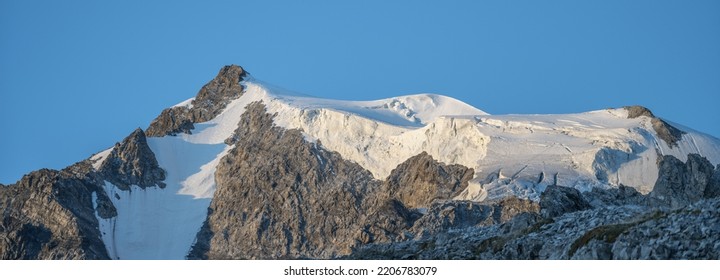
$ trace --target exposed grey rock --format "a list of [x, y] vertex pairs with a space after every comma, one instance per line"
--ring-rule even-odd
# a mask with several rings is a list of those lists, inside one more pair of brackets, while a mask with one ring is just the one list
[[660, 138], [667, 143], [669, 147], [677, 146], [677, 143], [685, 132], [679, 129], [674, 127], [663, 120], [657, 117], [648, 109], [644, 107], [640, 106], [627, 106], [623, 107], [628, 111], [628, 118], [632, 119], [637, 117], [644, 116], [650, 118], [652, 126], [655, 131]]
[[[69, 171], [58, 171], [44, 169], [27, 174], [15, 184], [0, 187], [0, 209], [2, 216], [0, 223], [0, 259], [108, 259], [105, 247], [101, 241], [92, 201], [92, 192], [105, 194], [90, 178], [78, 178]], [[114, 212], [114, 208], [108, 207], [106, 212]]]
[[[256, 102], [248, 105], [234, 134], [225, 143], [235, 145], [221, 161], [217, 168], [216, 179], [217, 189], [206, 221], [188, 258], [233, 259], [328, 258], [349, 254], [352, 248], [362, 244], [393, 241], [402, 237], [421, 214], [406, 207], [403, 200], [422, 206], [436, 198], [446, 199], [472, 177], [466, 175], [469, 169], [461, 166], [447, 166], [436, 161], [426, 154], [413, 157], [391, 172], [392, 183], [373, 179], [372, 174], [355, 163], [345, 160], [337, 153], [323, 149], [321, 143], [306, 142], [300, 130], [287, 130], [273, 125], [273, 116], [267, 113], [263, 104]], [[425, 193], [421, 196], [410, 196], [407, 188], [416, 188]]]
[[128, 190], [130, 185], [136, 185], [142, 188], [154, 186], [164, 187], [165, 171], [159, 165], [153, 152], [148, 145], [145, 134], [142, 130], [138, 128], [121, 142], [116, 144], [110, 153], [100, 167], [98, 172], [101, 173], [104, 179], [112, 183], [121, 189]]
[[[467, 228], [463, 230], [454, 230], [443, 232], [424, 238], [386, 244], [370, 244], [359, 248], [345, 258], [352, 259], [529, 259], [570, 259], [578, 248], [582, 248], [587, 245], [574, 242], [584, 236], [588, 230], [606, 225], [621, 223], [643, 214], [647, 210], [634, 206], [613, 207], [575, 212], [551, 219], [545, 219], [536, 214], [530, 213], [516, 216], [504, 224]], [[601, 252], [592, 252], [599, 256], [603, 256]]]
[[233, 100], [241, 96], [244, 90], [240, 83], [247, 74], [242, 67], [235, 65], [230, 65], [222, 68], [216, 77], [205, 85], [202, 88], [192, 102], [190, 107], [173, 107], [166, 109], [151, 123], [146, 132], [149, 137], [159, 137], [167, 135], [175, 135], [178, 133], [190, 133], [194, 127], [194, 123], [206, 122], [214, 118], [221, 113], [224, 108]]
[[537, 224], [543, 219], [539, 213], [532, 211], [527, 212], [523, 212], [518, 214], [500, 226], [500, 232], [503, 234], [508, 234], [522, 232], [532, 227]]
[[[382, 203], [378, 209], [372, 209], [363, 222], [366, 224], [360, 238], [360, 243], [356, 243], [353, 247], [364, 244], [375, 242], [383, 243], [392, 242], [396, 240], [406, 238], [407, 231], [421, 215], [420, 213], [407, 208], [398, 199], [381, 199]], [[377, 198], [371, 197], [367, 200], [372, 200]], [[365, 203], [369, 205], [374, 205], [374, 203]]]
[[583, 246], [582, 241], [578, 241], [589, 231], [595, 228], [624, 222], [644, 213], [645, 209], [635, 206], [612, 207], [574, 212], [547, 220], [543, 220], [521, 235], [501, 236], [496, 238], [503, 245], [500, 250], [487, 250], [481, 254], [482, 258], [499, 259], [569, 259], [573, 257], [578, 248]]
[[[45, 244], [46, 244], [52, 239], [52, 232], [46, 228], [42, 224], [36, 225], [29, 223], [24, 223], [14, 237], [16, 240], [13, 245], [18, 247], [16, 248], [8, 248], [10, 255], [3, 259], [19, 259], [30, 260], [39, 258]], [[5, 252], [2, 253], [5, 257]]]
[[429, 236], [433, 235], [439, 232], [462, 229], [470, 227], [478, 227], [504, 223], [508, 221], [515, 216], [522, 213], [535, 213], [539, 212], [539, 208], [538, 204], [529, 200], [519, 199], [515, 197], [511, 197], [502, 200], [481, 202], [461, 201], [443, 201], [434, 203], [430, 209], [415, 223], [410, 231], [420, 237]]
[[623, 107], [627, 110], [628, 114], [628, 118], [631, 119], [637, 118], [641, 116], [643, 116], [651, 118], [655, 118], [654, 114], [647, 108], [642, 106], [635, 105], [633, 106], [627, 106]]
[[[445, 165], [434, 160], [430, 155], [424, 152], [410, 158], [395, 168], [390, 176], [386, 179], [385, 186], [390, 195], [396, 197], [408, 207], [413, 208], [421, 208], [428, 207], [433, 200], [450, 198], [456, 196], [468, 186], [468, 181], [472, 178], [474, 173], [473, 169], [458, 165]], [[413, 186], [409, 188], [403, 186]]]
[[599, 234], [602, 235], [592, 239], [591, 239], [580, 248], [575, 251], [571, 259], [580, 260], [609, 260], [613, 259], [612, 247], [612, 243], [605, 241], [610, 238], [616, 238], [612, 231], [607, 229], [612, 229], [613, 225], [609, 226], [599, 227], [601, 229], [609, 230], [610, 234], [605, 232]]
[[391, 240], [386, 231], [393, 231], [392, 226], [408, 228], [407, 212], [401, 204], [371, 198], [380, 188], [381, 182], [374, 180], [371, 174], [356, 164], [342, 159], [339, 154], [326, 151], [316, 144], [306, 142], [299, 130], [286, 130], [272, 125], [273, 116], [265, 112], [265, 107], [260, 103], [253, 103], [247, 107], [234, 137], [230, 141], [236, 145], [221, 161], [217, 169], [216, 177], [217, 189], [210, 207], [207, 225], [198, 237], [197, 246], [206, 250], [194, 249], [189, 258], [233, 259], [326, 258], [349, 253], [351, 246], [376, 240]]
[[183, 133], [190, 134], [194, 127], [193, 112], [187, 107], [172, 107], [163, 110], [159, 116], [154, 120], [147, 129], [148, 136], [153, 137], [161, 137], [167, 135], [175, 136], [179, 133]]
[[86, 159], [63, 169], [60, 174], [66, 179], [77, 179], [82, 181], [91, 191], [95, 192], [96, 198], [95, 203], [97, 204], [96, 211], [101, 218], [106, 219], [117, 216], [117, 211], [107, 194], [102, 188], [106, 179], [96, 172], [93, 167], [90, 159]]
[[707, 159], [696, 154], [689, 154], [686, 164], [672, 156], [664, 156], [659, 167], [659, 176], [653, 190], [649, 195], [652, 202], [657, 204], [675, 208], [681, 207], [698, 201], [703, 198], [706, 198], [706, 188], [711, 190], [707, 192], [708, 196], [712, 196], [716, 193], [715, 188], [718, 181], [713, 179], [715, 169]]
[[705, 190], [704, 197], [709, 198], [720, 197], [720, 164], [716, 167], [710, 182], [706, 188]]
[[583, 198], [594, 208], [606, 206], [635, 205], [645, 205], [647, 202], [647, 198], [632, 187], [621, 185], [616, 188], [594, 188], [588, 192], [582, 193]]
[[[597, 189], [581, 194], [562, 187], [552, 186], [541, 200], [540, 206], [545, 217], [529, 212], [516, 215], [502, 224], [485, 224], [437, 227], [433, 234], [423, 235], [400, 242], [380, 244], [368, 244], [357, 248], [345, 258], [350, 259], [719, 259], [720, 241], [720, 197], [702, 198], [693, 204], [670, 208], [653, 200], [652, 196], [642, 196], [632, 188], [622, 186], [617, 189]], [[712, 171], [705, 159], [692, 154], [687, 164], [678, 163], [672, 158], [666, 159], [668, 165], [673, 162], [674, 172], [686, 172], [681, 176], [676, 174], [671, 176], [685, 179], [675, 181], [675, 185], [667, 195], [685, 201], [690, 196], [676, 187], [684, 183], [694, 196], [701, 192], [698, 187], [709, 182], [703, 179]], [[417, 221], [414, 227], [420, 227], [424, 220], [432, 220], [436, 214], [430, 212]], [[589, 201], [588, 205], [577, 207], [581, 203], [583, 197]], [[456, 207], [447, 212], [456, 215]], [[464, 211], [473, 207], [460, 207]], [[550, 213], [560, 213], [553, 217]], [[555, 212], [548, 209], [560, 209]]]
[[655, 217], [629, 229], [617, 238], [612, 247], [612, 253], [613, 259], [705, 259], [716, 260], [720, 259], [720, 209], [720, 199], [714, 198], [677, 210], [658, 213]]
[[547, 187], [545, 191], [541, 194], [540, 201], [541, 214], [547, 218], [553, 218], [567, 213], [589, 209], [592, 207], [583, 197], [577, 189], [555, 185], [552, 185]]
[[[492, 242], [486, 242], [494, 236], [501, 234], [515, 234], [527, 230], [538, 222], [542, 218], [537, 214], [538, 208], [537, 204], [531, 201], [514, 198], [509, 198], [497, 201], [490, 201], [479, 203], [463, 201], [448, 201], [434, 204], [427, 214], [417, 222], [413, 229], [422, 229], [417, 224], [422, 223], [432, 229], [433, 234], [427, 234], [403, 241], [398, 241], [391, 243], [377, 243], [369, 244], [356, 248], [351, 255], [341, 257], [347, 259], [475, 259], [479, 257], [478, 247], [487, 246], [492, 247]], [[459, 215], [452, 215], [455, 213], [463, 213]], [[505, 222], [499, 226], [499, 222]]]
[[693, 205], [675, 210], [671, 210], [667, 208], [655, 209], [649, 208], [645, 213], [618, 223], [608, 224], [592, 228], [575, 240], [570, 248], [569, 255], [576, 259], [720, 259], [717, 249], [720, 244], [720, 214], [717, 207], [720, 206], [720, 200], [715, 198], [710, 200], [705, 200]]

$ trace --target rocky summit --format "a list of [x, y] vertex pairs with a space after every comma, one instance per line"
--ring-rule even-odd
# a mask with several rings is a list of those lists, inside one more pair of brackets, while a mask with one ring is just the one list
[[13, 185], [0, 185], [0, 259], [503, 259], [720, 259], [720, 139], [662, 119], [643, 106], [634, 106], [563, 115], [490, 115], [459, 100], [440, 95], [420, 94], [369, 101], [345, 101], [316, 98], [287, 91], [255, 79], [242, 66], [225, 66], [192, 98], [163, 110], [146, 130], [138, 129], [108, 148], [61, 170], [40, 169], [24, 176]]

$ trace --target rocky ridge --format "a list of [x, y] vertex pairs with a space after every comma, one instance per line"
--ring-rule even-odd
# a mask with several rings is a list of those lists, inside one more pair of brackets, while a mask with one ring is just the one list
[[236, 65], [230, 65], [222, 68], [216, 77], [201, 88], [197, 95], [189, 105], [172, 107], [164, 110], [150, 125], [146, 131], [148, 137], [160, 137], [168, 135], [175, 135], [179, 133], [185, 133], [190, 134], [194, 128], [194, 124], [208, 121], [220, 114], [225, 107], [234, 99], [238, 98], [243, 93], [243, 87], [240, 83], [248, 73], [241, 67]]
[[135, 185], [144, 188], [153, 186], [164, 187], [165, 171], [160, 168], [153, 152], [148, 145], [144, 131], [138, 128], [122, 141], [116, 144], [110, 153], [103, 161], [98, 171], [103, 178], [124, 190], [128, 190], [130, 185]]
[[60, 171], [45, 169], [35, 171], [25, 176], [15, 184], [0, 187], [0, 210], [3, 218], [0, 222], [0, 259], [110, 259], [107, 250], [100, 236], [97, 217], [108, 219], [117, 216], [116, 208], [102, 186], [108, 181], [127, 191], [132, 184], [142, 188], [154, 186], [164, 187], [165, 171], [160, 168], [154, 155], [148, 146], [144, 132], [138, 128], [122, 141], [116, 144], [96, 170], [93, 166], [96, 160], [91, 159], [83, 160]]
[[652, 192], [650, 193], [650, 197], [655, 204], [676, 208], [688, 205], [703, 198], [710, 198], [718, 196], [720, 192], [720, 180], [717, 180], [717, 176], [718, 170], [706, 159], [697, 154], [690, 154], [687, 161], [684, 163], [676, 158], [671, 156], [665, 156], [659, 164], [660, 168], [659, 177]]
[[92, 199], [96, 200], [98, 213], [103, 216], [110, 217], [116, 214], [113, 206], [109, 199], [98, 185], [98, 179], [87, 162], [82, 162], [60, 171], [42, 169], [26, 175], [17, 183], [9, 186], [0, 186], [0, 209], [2, 216], [0, 223], [0, 259], [108, 259], [108, 255], [97, 228], [98, 224], [95, 214], [96, 209]]

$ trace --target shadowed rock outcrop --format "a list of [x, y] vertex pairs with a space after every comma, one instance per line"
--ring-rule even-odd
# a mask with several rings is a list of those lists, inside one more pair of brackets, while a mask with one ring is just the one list
[[591, 206], [577, 189], [555, 185], [551, 185], [541, 194], [540, 201], [541, 214], [547, 218], [552, 218], [568, 213], [589, 209], [591, 208]]
[[690, 154], [685, 163], [672, 156], [664, 156], [659, 166], [659, 176], [653, 190], [649, 195], [654, 203], [675, 208], [684, 206], [699, 201], [700, 199], [716, 197], [718, 193], [717, 187], [720, 180], [717, 179], [717, 171], [707, 159], [697, 154]]
[[651, 124], [657, 135], [671, 147], [677, 146], [677, 143], [685, 132], [679, 129], [674, 127], [663, 120], [657, 117], [648, 109], [644, 107], [640, 106], [627, 106], [623, 107], [628, 111], [628, 118], [632, 119], [637, 117], [643, 116], [647, 117], [651, 119]]
[[[397, 167], [386, 180], [385, 187], [390, 195], [396, 197], [408, 207], [413, 208], [424, 207], [428, 207], [433, 200], [453, 197], [457, 195], [468, 186], [468, 181], [474, 176], [474, 170], [460, 165], [447, 165], [436, 162], [427, 152], [422, 152], [421, 154], [411, 157]], [[411, 189], [404, 186], [412, 186]]]
[[167, 135], [175, 135], [178, 133], [190, 133], [194, 127], [193, 123], [199, 123], [208, 121], [214, 118], [221, 113], [224, 108], [233, 100], [241, 96], [244, 89], [240, 83], [248, 73], [241, 67], [236, 65], [230, 65], [222, 68], [216, 77], [201, 88], [195, 99], [191, 102], [190, 106], [182, 106], [167, 108], [151, 123], [146, 132], [149, 137], [159, 137]]
[[540, 209], [538, 203], [529, 200], [521, 199], [514, 197], [510, 197], [498, 201], [476, 202], [454, 200], [456, 201], [441, 201], [434, 203], [427, 213], [417, 220], [410, 231], [419, 236], [430, 236], [439, 232], [451, 230], [458, 230], [473, 227], [479, 227], [500, 224], [507, 222], [517, 215], [523, 213], [537, 213]]
[[[115, 215], [115, 210], [105, 193], [98, 187], [92, 173], [80, 177], [71, 170], [58, 171], [43, 169], [26, 175], [18, 183], [7, 186], [0, 186], [0, 213], [2, 217], [0, 224], [0, 259], [108, 259], [108, 255], [101, 239], [93, 203], [93, 195], [98, 203], [105, 205], [104, 215]], [[79, 163], [75, 165], [87, 165], [84, 169], [88, 170], [88, 163]], [[79, 168], [74, 166], [67, 169]]]
[[718, 165], [717, 165], [713, 174], [712, 179], [709, 185], [706, 187], [704, 196], [709, 198], [712, 197], [720, 197], [720, 164]]
[[602, 188], [594, 188], [590, 191], [582, 194], [584, 199], [594, 208], [606, 206], [616, 206], [632, 204], [641, 205], [647, 204], [648, 199], [634, 188], [622, 185], [621, 185], [616, 188], [600, 189]]
[[98, 171], [104, 179], [112, 183], [121, 189], [128, 190], [130, 185], [136, 185], [142, 188], [154, 186], [165, 187], [165, 184], [161, 181], [165, 180], [165, 171], [159, 165], [153, 152], [148, 145], [145, 134], [142, 130], [138, 128], [121, 142], [117, 143], [102, 164]]

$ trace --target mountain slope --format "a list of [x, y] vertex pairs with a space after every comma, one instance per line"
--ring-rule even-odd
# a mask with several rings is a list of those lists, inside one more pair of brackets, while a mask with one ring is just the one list
[[[526, 218], [539, 212], [537, 202], [547, 188], [562, 185], [590, 194], [598, 192], [606, 196], [627, 186], [638, 193], [635, 197], [652, 197], [652, 207], [682, 207], [696, 201], [717, 196], [715, 184], [720, 162], [720, 139], [655, 117], [649, 110], [638, 106], [562, 115], [491, 115], [453, 98], [431, 94], [410, 95], [373, 101], [347, 101], [323, 99], [297, 94], [256, 80], [240, 66], [225, 66], [195, 97], [164, 110], [145, 131], [138, 129], [118, 144], [60, 172], [50, 170], [47, 180], [25, 180], [11, 186], [0, 186], [0, 198], [6, 218], [0, 233], [5, 238], [0, 253], [4, 258], [102, 258], [125, 259], [242, 258], [327, 258], [343, 256], [370, 243], [388, 243], [425, 238], [454, 228], [481, 227], [510, 222], [517, 214]], [[667, 174], [676, 169], [660, 166], [670, 158], [704, 167], [675, 172], [706, 179], [683, 181]], [[59, 247], [63, 253], [52, 252], [58, 236], [72, 236], [80, 241]], [[70, 233], [61, 232], [52, 222], [58, 219], [75, 221]], [[47, 212], [32, 199], [42, 195], [58, 206]], [[606, 206], [587, 202], [577, 210]], [[53, 178], [65, 178], [62, 185], [75, 187], [60, 188]], [[683, 191], [701, 185], [708, 192]], [[40, 240], [29, 239], [27, 232], [40, 236]], [[78, 201], [66, 202], [71, 193]], [[47, 196], [50, 189], [60, 193]]]
[[[720, 163], [720, 139], [683, 127], [677, 140], [670, 142], [663, 139], [663, 131], [657, 132], [657, 121], [674, 128], [645, 110], [640, 114], [632, 114], [633, 107], [563, 115], [518, 115], [492, 116], [459, 101], [438, 95], [415, 95], [365, 102], [330, 100], [301, 96], [266, 84], [246, 75], [240, 83], [245, 88], [243, 95], [228, 104], [226, 110], [232, 114], [224, 114], [192, 131], [193, 135], [183, 137], [194, 142], [210, 141], [217, 144], [229, 136], [245, 106], [252, 101], [264, 101], [270, 113], [277, 113], [274, 123], [287, 129], [300, 129], [309, 141], [320, 141], [329, 150], [338, 152], [345, 158], [356, 162], [373, 173], [376, 179], [385, 179], [392, 169], [406, 159], [424, 151], [443, 162], [468, 166], [476, 170], [476, 177], [461, 198], [479, 200], [514, 195], [536, 199], [547, 184], [557, 183], [587, 190], [594, 186], [617, 186], [621, 184], [635, 187], [643, 193], [649, 192], [657, 178], [658, 155], [672, 155], [684, 161], [689, 153], [696, 153], [708, 158], [714, 164]], [[195, 105], [183, 104], [187, 109]]]

